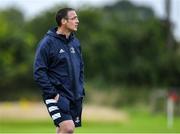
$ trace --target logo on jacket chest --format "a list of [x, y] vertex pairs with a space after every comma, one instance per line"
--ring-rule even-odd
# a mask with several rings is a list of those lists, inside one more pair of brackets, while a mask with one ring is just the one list
[[62, 49], [60, 49], [59, 53], [63, 53], [66, 52]]
[[[70, 53], [73, 53], [74, 55], [75, 51], [74, 47], [70, 47], [69, 51], [70, 49]], [[60, 53], [64, 53], [66, 51], [64, 49], [60, 49], [59, 52]]]
[[71, 46], [70, 51], [71, 53], [75, 53], [75, 49], [72, 47]]

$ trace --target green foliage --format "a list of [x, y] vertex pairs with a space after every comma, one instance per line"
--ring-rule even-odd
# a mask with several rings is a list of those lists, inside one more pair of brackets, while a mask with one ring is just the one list
[[[79, 29], [77, 35], [81, 42], [85, 64], [85, 77], [86, 81], [91, 81], [94, 79], [100, 78], [104, 83], [109, 84], [132, 86], [147, 86], [151, 87], [164, 86], [179, 86], [180, 66], [179, 60], [180, 58], [179, 51], [180, 49], [175, 40], [173, 41], [176, 49], [169, 50], [166, 46], [167, 29], [166, 23], [155, 16], [153, 10], [146, 7], [134, 5], [128, 1], [120, 1], [113, 5], [100, 8], [81, 8], [78, 12], [80, 23]], [[39, 41], [44, 35], [48, 29], [55, 25], [55, 14], [57, 10], [64, 6], [57, 6], [48, 10], [29, 20], [25, 20], [22, 12], [15, 8], [9, 8], [4, 10], [0, 10], [0, 69], [0, 84], [1, 94], [0, 96], [1, 100], [8, 99], [4, 94], [8, 94], [12, 97], [16, 98], [14, 94], [17, 91], [22, 91], [25, 89], [32, 89], [26, 91], [37, 93], [36, 85], [34, 83], [32, 75], [32, 68], [35, 51]]]
[[13, 94], [15, 98], [16, 98], [16, 94], [15, 96], [16, 91], [20, 91], [30, 85], [32, 85], [27, 83], [32, 83], [32, 60], [33, 62], [32, 55], [32, 44], [34, 43], [34, 39], [32, 35], [31, 34], [26, 32], [24, 28], [25, 26], [25, 22], [23, 14], [18, 9], [14, 8], [9, 8], [11, 9], [7, 9], [0, 12], [0, 16], [2, 25], [0, 25], [0, 37], [1, 35], [0, 43], [0, 69], [1, 67], [0, 73], [1, 77], [0, 78], [1, 83], [0, 85], [1, 93], [2, 91], [1, 98], [2, 100], [6, 98], [12, 97]]

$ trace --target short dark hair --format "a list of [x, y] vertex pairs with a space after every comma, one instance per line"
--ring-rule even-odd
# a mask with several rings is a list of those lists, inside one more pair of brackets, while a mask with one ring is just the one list
[[61, 26], [61, 21], [63, 18], [67, 18], [67, 15], [69, 11], [75, 11], [75, 9], [71, 8], [63, 8], [59, 10], [56, 14], [56, 22], [58, 26]]

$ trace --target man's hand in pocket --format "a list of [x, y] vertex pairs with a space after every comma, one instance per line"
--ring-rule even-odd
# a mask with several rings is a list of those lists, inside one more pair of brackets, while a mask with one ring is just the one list
[[57, 101], [59, 100], [59, 94], [57, 94], [54, 99]]

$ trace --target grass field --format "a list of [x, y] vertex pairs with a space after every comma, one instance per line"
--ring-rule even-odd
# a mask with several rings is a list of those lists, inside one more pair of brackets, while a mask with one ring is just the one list
[[[120, 122], [116, 121], [112, 122], [112, 121], [108, 122], [108, 121], [104, 122], [98, 121], [83, 121], [83, 127], [79, 128], [76, 129], [76, 133], [123, 133], [121, 132], [128, 133], [157, 133], [180, 133], [180, 117], [175, 117], [174, 122], [173, 128], [167, 128], [167, 126], [166, 115], [164, 114], [153, 115], [147, 112], [139, 112], [131, 110], [132, 111], [128, 110], [127, 111], [129, 115], [128, 121], [124, 122]], [[54, 127], [50, 119], [48, 120], [20, 120], [2, 119], [4, 120], [0, 120], [0, 133], [54, 133], [55, 131]]]

